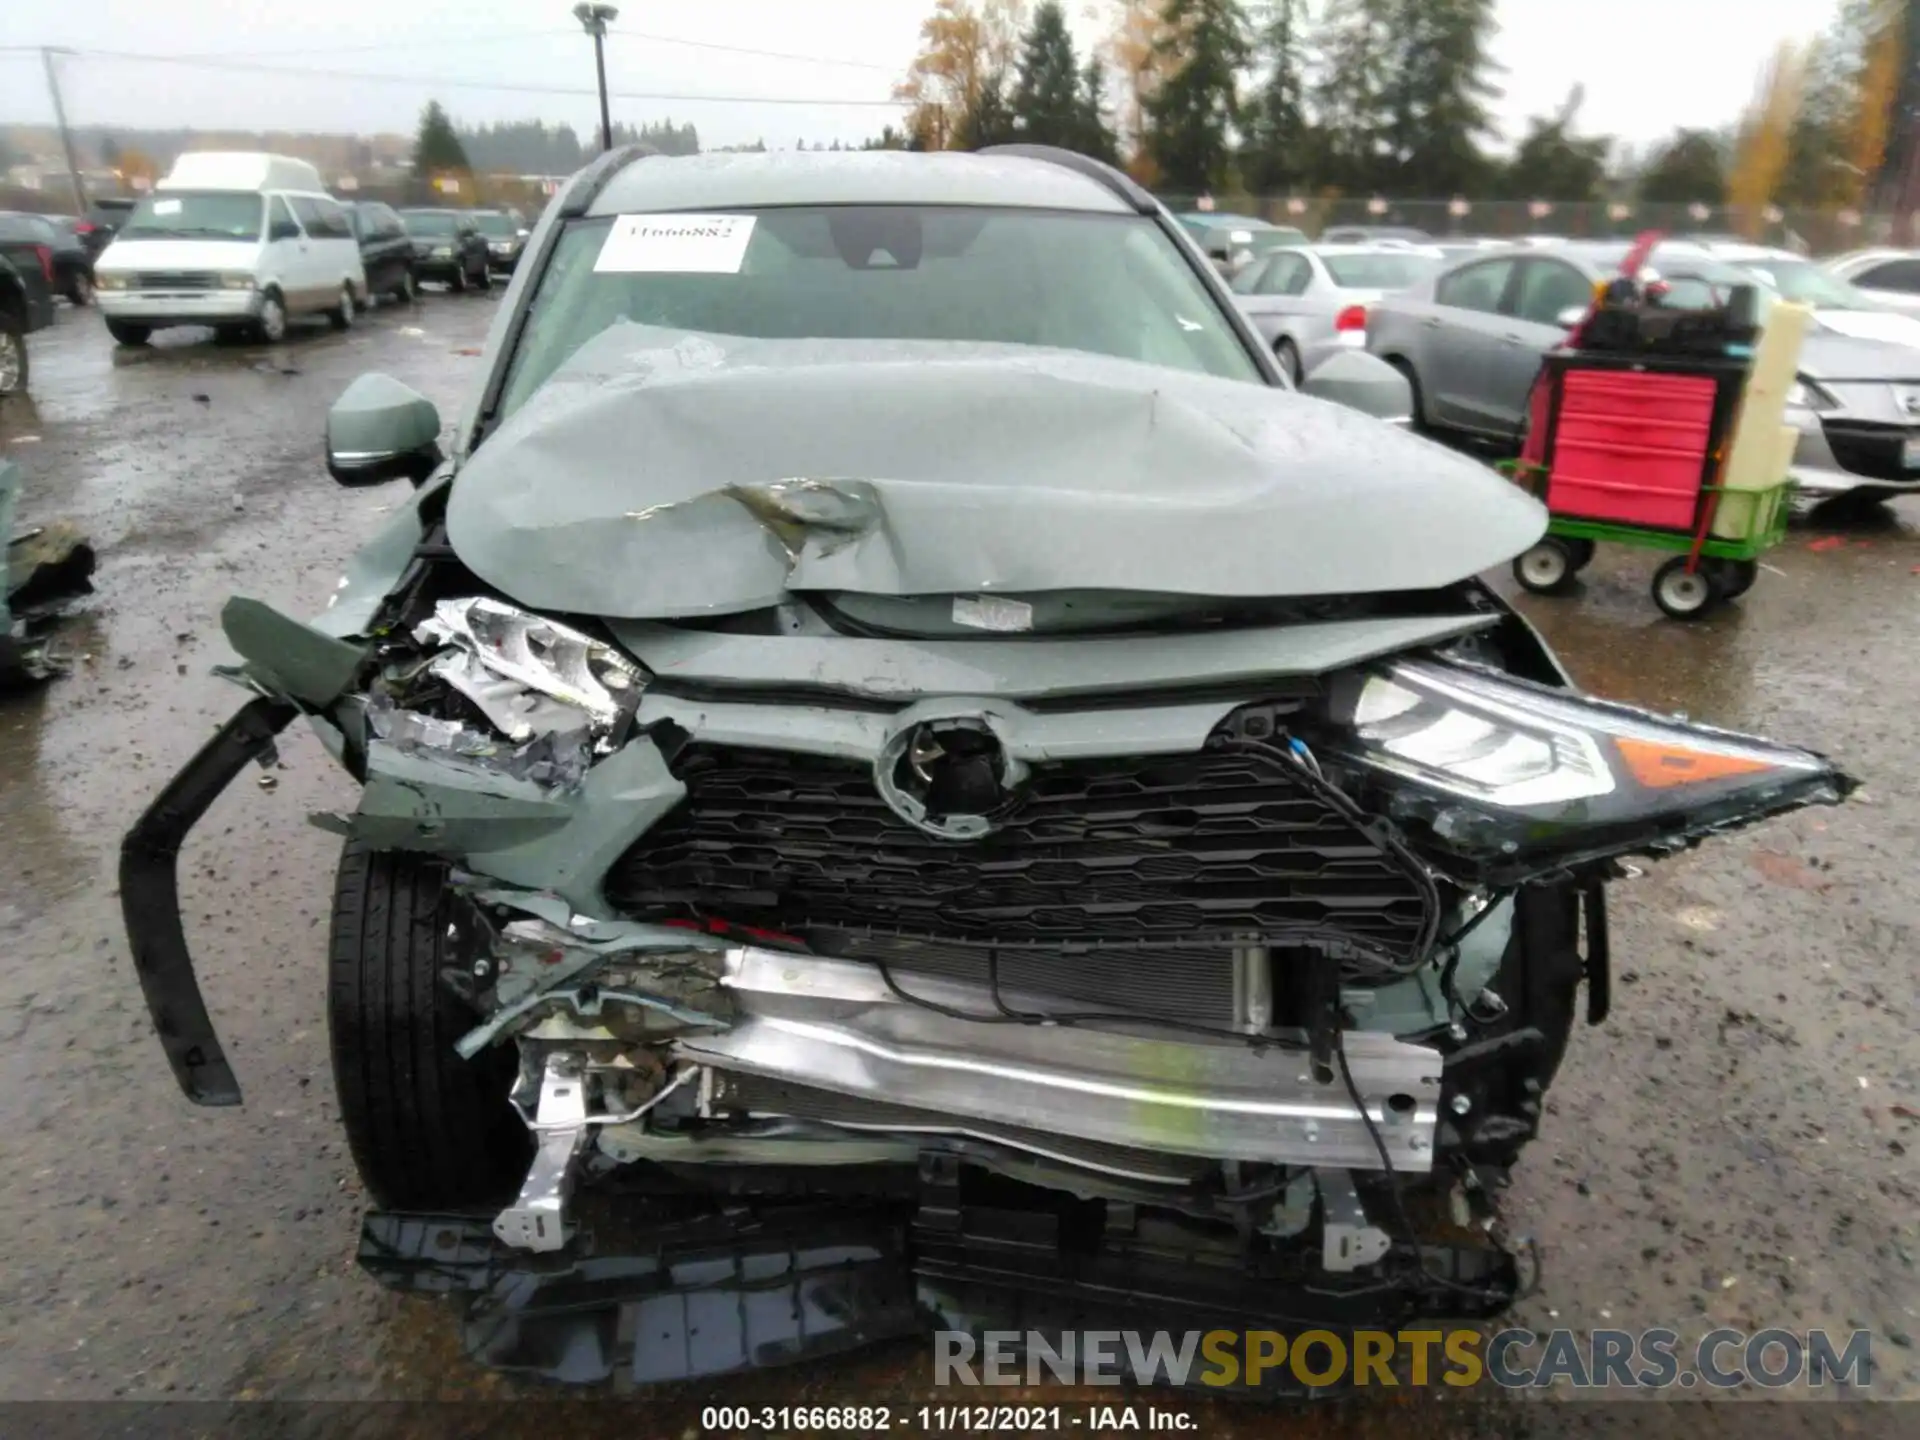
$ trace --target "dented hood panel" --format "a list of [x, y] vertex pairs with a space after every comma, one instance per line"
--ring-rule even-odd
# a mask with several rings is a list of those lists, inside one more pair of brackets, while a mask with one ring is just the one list
[[1296, 596], [1434, 588], [1470, 576], [1528, 547], [1545, 529], [1541, 507], [1483, 466], [1376, 420], [1298, 394], [1094, 356], [1016, 346], [747, 340], [618, 324], [589, 343], [472, 455], [454, 483], [446, 519], [453, 548], [479, 577], [531, 608], [632, 620], [754, 610], [800, 592], [854, 592], [888, 596], [1079, 589], [1225, 597]]

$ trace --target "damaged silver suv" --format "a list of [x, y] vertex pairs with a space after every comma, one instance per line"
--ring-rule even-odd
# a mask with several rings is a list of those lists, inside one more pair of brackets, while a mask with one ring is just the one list
[[[574, 1378], [713, 1374], [923, 1327], [1357, 1325], [1498, 1312], [1519, 1282], [1494, 1206], [1579, 1018], [1602, 1019], [1610, 991], [1604, 886], [1626, 855], [1661, 855], [1745, 822], [1845, 796], [1854, 783], [1818, 755], [1584, 697], [1528, 625], [1477, 579], [1543, 533], [1535, 502], [1474, 461], [1288, 384], [1180, 226], [1121, 174], [1063, 152], [1017, 147], [975, 155], [605, 156], [572, 180], [538, 224], [488, 345], [487, 379], [443, 461], [434, 407], [390, 378], [358, 380], [329, 417], [329, 468], [346, 485], [411, 478], [413, 501], [350, 565], [327, 612], [306, 624], [240, 597], [223, 614], [250, 701], [157, 800], [124, 842], [123, 903], [143, 987], [176, 1078], [197, 1104], [237, 1105], [241, 1093], [197, 987], [174, 889], [177, 850], [212, 798], [299, 716], [363, 788], [343, 835], [326, 991], [342, 1120], [372, 1198], [361, 1258], [389, 1283], [478, 1291], [473, 1343], [488, 1359]], [[1347, 366], [1304, 386], [1331, 396], [1367, 378]]]

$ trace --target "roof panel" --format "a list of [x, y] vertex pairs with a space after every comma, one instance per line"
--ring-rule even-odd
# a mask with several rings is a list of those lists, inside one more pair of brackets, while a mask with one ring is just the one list
[[610, 179], [591, 207], [591, 214], [718, 211], [785, 206], [869, 204], [931, 204], [1049, 209], [1122, 214], [1133, 213], [1122, 199], [1092, 179], [1060, 165], [1030, 158], [945, 152], [858, 151], [835, 152], [719, 153], [687, 157], [653, 157], [629, 163]]

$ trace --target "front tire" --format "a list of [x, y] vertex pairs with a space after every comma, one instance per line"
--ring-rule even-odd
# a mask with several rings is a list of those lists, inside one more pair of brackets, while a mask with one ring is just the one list
[[416, 303], [418, 297], [417, 284], [412, 269], [408, 268], [402, 272], [399, 282], [392, 293], [397, 302], [410, 306]]
[[284, 303], [277, 291], [268, 291], [262, 298], [259, 311], [252, 326], [255, 339], [267, 344], [279, 344], [287, 337], [287, 315]]
[[335, 331], [346, 331], [353, 325], [357, 308], [357, 303], [351, 283], [343, 283], [340, 299], [336, 307], [327, 312], [329, 321]]
[[76, 270], [71, 276], [66, 291], [66, 297], [73, 306], [83, 308], [91, 305], [94, 297], [94, 287], [91, 278], [83, 271]]
[[151, 327], [112, 320], [108, 320], [105, 325], [111, 337], [119, 345], [129, 347], [139, 347], [147, 345], [151, 337]]
[[1299, 388], [1304, 378], [1302, 360], [1293, 340], [1283, 337], [1275, 343], [1275, 354], [1277, 362], [1295, 389]]
[[449, 888], [446, 864], [424, 856], [377, 852], [350, 840], [343, 850], [335, 891], [329, 962], [329, 1028], [336, 1093], [354, 1162], [374, 1202], [388, 1209], [451, 1212], [497, 1208], [516, 1193], [532, 1157], [531, 1137], [506, 1098], [518, 1070], [514, 1047], [491, 1047], [469, 1062], [456, 1055], [452, 1046], [479, 1018], [440, 981], [440, 971], [460, 960], [447, 932], [457, 926], [461, 903]]
[[[19, 315], [0, 311], [0, 401], [12, 395], [27, 393], [29, 379], [29, 365], [25, 327]], [[0, 537], [0, 543], [4, 543], [4, 537]]]

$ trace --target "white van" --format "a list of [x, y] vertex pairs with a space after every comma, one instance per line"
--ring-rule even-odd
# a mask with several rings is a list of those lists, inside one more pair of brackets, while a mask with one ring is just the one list
[[345, 209], [327, 195], [317, 170], [305, 161], [266, 153], [199, 152], [180, 155], [169, 175], [129, 214], [95, 265], [97, 301], [113, 339], [124, 345], [143, 345], [157, 327], [197, 324], [273, 342], [283, 339], [290, 316], [325, 313], [337, 328], [348, 328], [367, 293], [359, 248]]

